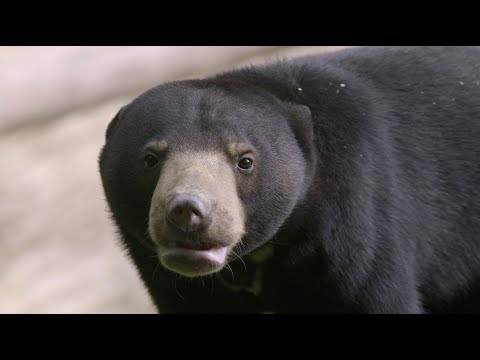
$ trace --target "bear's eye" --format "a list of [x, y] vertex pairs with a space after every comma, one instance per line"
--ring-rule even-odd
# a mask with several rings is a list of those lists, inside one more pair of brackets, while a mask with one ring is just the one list
[[152, 154], [148, 154], [144, 156], [144, 163], [146, 168], [151, 168], [155, 167], [158, 163], [158, 159], [154, 156]]
[[248, 170], [252, 168], [253, 164], [253, 160], [247, 157], [244, 157], [240, 159], [237, 164], [238, 167], [243, 170]]

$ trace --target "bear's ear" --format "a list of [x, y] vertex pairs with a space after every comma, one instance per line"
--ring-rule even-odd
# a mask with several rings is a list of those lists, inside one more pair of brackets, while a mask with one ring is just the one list
[[312, 115], [310, 110], [307, 106], [303, 105], [289, 105], [289, 122], [291, 127], [300, 146], [304, 152], [307, 156], [312, 155], [314, 148], [314, 139], [313, 122]]
[[111, 136], [113, 131], [124, 113], [127, 106], [126, 105], [121, 108], [110, 122], [107, 128], [105, 136], [107, 141]]

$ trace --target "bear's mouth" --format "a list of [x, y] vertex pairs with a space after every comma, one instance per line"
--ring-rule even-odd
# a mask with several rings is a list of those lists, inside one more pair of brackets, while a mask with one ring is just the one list
[[176, 244], [168, 247], [159, 245], [157, 249], [157, 253], [162, 264], [166, 268], [181, 275], [189, 277], [196, 277], [210, 274], [221, 270], [226, 262], [228, 249], [226, 246], [221, 246], [210, 244], [188, 244], [188, 247], [182, 244], [182, 247]]

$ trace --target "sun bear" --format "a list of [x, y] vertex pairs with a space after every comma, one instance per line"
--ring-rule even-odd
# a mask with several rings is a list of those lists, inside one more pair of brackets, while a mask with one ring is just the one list
[[325, 54], [316, 54], [238, 69], [205, 78], [169, 82], [150, 89], [120, 109], [106, 130], [106, 142], [100, 154], [99, 165], [105, 197], [122, 242], [160, 313], [417, 313], [475, 312], [480, 309], [480, 50], [475, 47], [358, 47]]

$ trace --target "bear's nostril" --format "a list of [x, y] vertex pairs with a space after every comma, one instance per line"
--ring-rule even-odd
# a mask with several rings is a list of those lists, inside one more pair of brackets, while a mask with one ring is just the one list
[[211, 219], [210, 214], [209, 207], [205, 200], [193, 195], [185, 194], [179, 194], [172, 197], [168, 202], [166, 208], [166, 217], [168, 222], [184, 232], [192, 232], [197, 231], [205, 227], [209, 224]]
[[200, 217], [201, 215], [201, 214], [198, 210], [194, 209], [192, 209], [192, 213], [195, 215]]
[[184, 211], [185, 210], [181, 207], [177, 207], [172, 210], [173, 211], [175, 216], [182, 216], [182, 215]]

